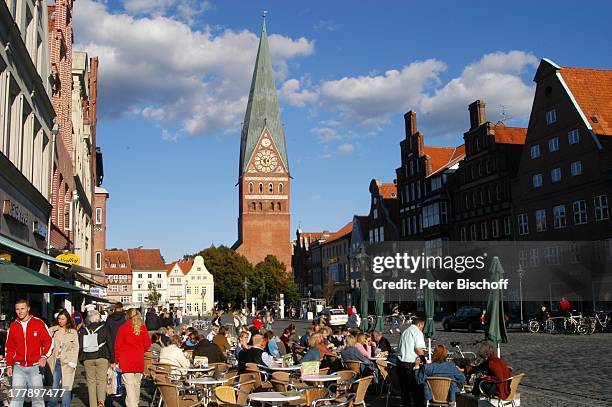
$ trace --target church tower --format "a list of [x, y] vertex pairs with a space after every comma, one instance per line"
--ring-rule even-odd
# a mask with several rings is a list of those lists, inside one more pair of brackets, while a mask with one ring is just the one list
[[238, 187], [239, 185], [239, 196], [238, 239], [233, 248], [254, 264], [262, 260], [269, 254], [275, 255], [286, 267], [289, 272], [291, 267], [290, 218], [290, 180], [288, 160], [268, 42], [264, 15], [260, 40], [241, 137]]

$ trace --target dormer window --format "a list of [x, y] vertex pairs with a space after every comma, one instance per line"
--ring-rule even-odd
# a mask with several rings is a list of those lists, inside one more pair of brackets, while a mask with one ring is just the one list
[[551, 109], [546, 112], [546, 123], [549, 125], [555, 123], [557, 120], [556, 114], [556, 110], [555, 109]]

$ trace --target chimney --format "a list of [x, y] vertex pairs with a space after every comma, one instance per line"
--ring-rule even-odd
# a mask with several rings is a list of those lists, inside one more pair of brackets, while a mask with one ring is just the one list
[[478, 100], [470, 104], [468, 109], [470, 114], [470, 129], [474, 129], [486, 122], [486, 112], [485, 107], [486, 105], [484, 101]]
[[410, 111], [404, 115], [405, 123], [405, 129], [406, 137], [413, 135], [417, 132], [416, 112], [415, 112], [411, 110], [412, 111]]

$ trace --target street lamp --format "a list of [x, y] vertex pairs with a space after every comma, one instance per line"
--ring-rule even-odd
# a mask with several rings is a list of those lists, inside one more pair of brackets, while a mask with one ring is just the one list
[[206, 293], [204, 287], [202, 287], [201, 297], [202, 299], [202, 305], [201, 309], [202, 311], [202, 315], [204, 315], [204, 309], [205, 299]]
[[244, 290], [244, 309], [246, 310], [248, 306], [248, 304], [247, 291], [250, 284], [247, 278], [245, 277], [243, 284]]
[[520, 320], [521, 332], [523, 329], [524, 320], [523, 313], [523, 299], [522, 284], [522, 280], [525, 274], [526, 270], [523, 269], [520, 263], [519, 262], [519, 267], [517, 271], [519, 279], [519, 286], [520, 308]]

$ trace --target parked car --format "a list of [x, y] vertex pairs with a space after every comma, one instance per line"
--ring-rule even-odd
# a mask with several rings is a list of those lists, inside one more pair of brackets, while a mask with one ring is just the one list
[[483, 330], [484, 328], [480, 319], [482, 312], [482, 308], [467, 306], [459, 308], [454, 314], [444, 317], [443, 320], [443, 326], [444, 330], [449, 331], [453, 329], [466, 329], [470, 332], [477, 330]]
[[348, 316], [343, 309], [325, 309], [320, 313], [323, 315], [326, 325], [331, 326], [338, 326], [345, 325], [348, 321]]

